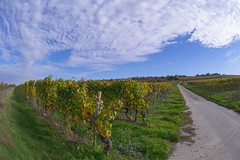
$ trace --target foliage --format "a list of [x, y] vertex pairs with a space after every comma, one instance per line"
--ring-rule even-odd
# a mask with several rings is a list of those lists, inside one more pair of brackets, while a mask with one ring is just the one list
[[3, 82], [2, 80], [0, 83], [0, 89], [3, 88], [7, 88], [13, 86], [15, 85], [8, 85], [8, 84]]
[[35, 159], [42, 160], [40, 159], [53, 160], [66, 160], [70, 159], [73, 160], [77, 159], [81, 159], [77, 149], [74, 145], [66, 144], [64, 140], [56, 129], [48, 124], [50, 123], [38, 116], [34, 109], [26, 103], [24, 99], [15, 88], [12, 93], [10, 97], [6, 101], [5, 106], [0, 112], [0, 126], [1, 130], [0, 135], [0, 160], [26, 160]]
[[[40, 126], [35, 123], [34, 116], [31, 115], [29, 107], [25, 109], [22, 108], [23, 104], [18, 101], [13, 103], [18, 105], [18, 110], [24, 110], [20, 113], [15, 116], [21, 118], [22, 123], [18, 127], [23, 129], [19, 132], [14, 128], [21, 141], [22, 137], [31, 143], [26, 143], [17, 140], [16, 143], [22, 143], [24, 150], [18, 149], [15, 152], [17, 158], [20, 152], [33, 159], [43, 159], [42, 156], [46, 159], [138, 159], [166, 159], [171, 149], [171, 142], [175, 142], [179, 140], [178, 126], [182, 111], [185, 105], [184, 101], [176, 85], [173, 86], [173, 83], [141, 83], [131, 80], [105, 81], [88, 81], [82, 80], [78, 81], [70, 80], [54, 80], [50, 77], [46, 77], [45, 79], [27, 83], [19, 86], [19, 88], [26, 93], [28, 100], [32, 98], [38, 102], [39, 106], [43, 107], [49, 112], [44, 112], [48, 115], [51, 112], [58, 113], [62, 110], [60, 115], [65, 117], [72, 125], [77, 127], [79, 137], [85, 137], [86, 141], [69, 142], [64, 138], [57, 138], [58, 143], [55, 136], [58, 135], [64, 136], [60, 132], [44, 135], [46, 126]], [[89, 104], [91, 102], [94, 109], [95, 109], [97, 93], [102, 90], [101, 114], [105, 115], [104, 111], [112, 113], [113, 118], [116, 112], [119, 117], [125, 111], [126, 105], [133, 111], [138, 110], [138, 112], [149, 110], [146, 120], [146, 124], [130, 122], [122, 119], [113, 120], [109, 120], [111, 139], [113, 143], [113, 147], [108, 157], [104, 157], [102, 150], [104, 144], [99, 143], [95, 148], [90, 145], [91, 141], [89, 138], [92, 124], [91, 117], [94, 112], [90, 111], [88, 112], [83, 111], [84, 100]], [[77, 116], [82, 119], [84, 112], [89, 116], [89, 120], [79, 119], [79, 123], [73, 119]], [[107, 118], [99, 117], [105, 127]], [[99, 125], [96, 121], [93, 125], [101, 133]], [[73, 114], [74, 108], [78, 108], [77, 113]], [[31, 137], [25, 133], [33, 133]], [[35, 96], [31, 94], [35, 89]], [[100, 137], [96, 140], [100, 143]], [[157, 101], [154, 106], [152, 102]], [[142, 117], [139, 113], [137, 117]], [[39, 148], [41, 152], [35, 150]], [[6, 153], [4, 157], [8, 157]], [[20, 157], [23, 159], [27, 157]]]
[[184, 83], [198, 87], [204, 88], [210, 90], [218, 92], [224, 90], [230, 90], [240, 88], [240, 78], [222, 78], [218, 79], [213, 79], [203, 80], [187, 81]]
[[[158, 92], [166, 92], [172, 87], [172, 83], [153, 83], [155, 84], [142, 83], [129, 79], [125, 80], [107, 81], [95, 81], [91, 80], [87, 81], [83, 80], [78, 81], [72, 80], [66, 80], [60, 79], [56, 80], [52, 80], [51, 76], [42, 80], [32, 81], [28, 81], [21, 85], [19, 85], [19, 88], [24, 91], [26, 95], [39, 99], [39, 106], [43, 107], [47, 110], [52, 112], [55, 110], [57, 110], [63, 114], [66, 119], [70, 122], [72, 126], [79, 126], [83, 124], [89, 126], [89, 130], [93, 131], [95, 127], [101, 135], [106, 136], [111, 136], [111, 129], [112, 125], [109, 121], [113, 120], [116, 115], [116, 111], [119, 110], [136, 111], [136, 118], [138, 112], [141, 112], [144, 117], [146, 111], [149, 107], [153, 92], [154, 89], [157, 88]], [[98, 92], [102, 92], [102, 102], [100, 112], [96, 120], [94, 116], [97, 100], [97, 96]]]
[[225, 106], [238, 112], [240, 112], [240, 102], [239, 98], [240, 98], [239, 94], [240, 84], [240, 78], [222, 78], [220, 79], [198, 80], [192, 81], [186, 81], [184, 86], [194, 92], [202, 96], [207, 99], [215, 102], [223, 106]]
[[[176, 105], [175, 103], [179, 104], [180, 103], [173, 98], [173, 102], [169, 103], [166, 100], [166, 105], [161, 103], [167, 94], [172, 91], [173, 83], [166, 82], [156, 83], [141, 83], [130, 79], [124, 80], [104, 81], [82, 80], [78, 81], [74, 80], [62, 80], [64, 79], [53, 80], [51, 76], [44, 79], [35, 81], [28, 81], [17, 87], [21, 90], [28, 96], [33, 98], [37, 101], [39, 106], [50, 112], [59, 111], [72, 127], [77, 127], [79, 132], [89, 133], [96, 129], [100, 135], [110, 136], [114, 144], [113, 149], [109, 154], [109, 159], [116, 159], [128, 157], [127, 159], [146, 157], [152, 159], [160, 158], [161, 159], [166, 159], [166, 155], [170, 153], [170, 142], [179, 140], [177, 129], [178, 123], [180, 117], [179, 115], [183, 109], [184, 105], [183, 99], [181, 99], [181, 105]], [[135, 113], [135, 120], [140, 116], [145, 117], [149, 109], [148, 118], [144, 120], [144, 125], [127, 121], [113, 121], [117, 115], [121, 115], [126, 109]], [[97, 157], [93, 155], [99, 155], [99, 148], [104, 144], [99, 144], [100, 146], [93, 148], [88, 146], [89, 152], [81, 152], [82, 158], [88, 158], [93, 159]], [[94, 119], [95, 110], [97, 102], [97, 96], [100, 91], [102, 92], [101, 107], [98, 118]], [[162, 109], [154, 108], [161, 104]], [[79, 128], [85, 128], [87, 131], [80, 131]], [[157, 113], [157, 111], [167, 111], [163, 113]], [[182, 98], [180, 92], [176, 94]], [[174, 90], [178, 90], [175, 85]], [[154, 104], [154, 100], [159, 102]], [[161, 97], [161, 100], [157, 98], [155, 97]], [[99, 159], [104, 159], [103, 157]]]

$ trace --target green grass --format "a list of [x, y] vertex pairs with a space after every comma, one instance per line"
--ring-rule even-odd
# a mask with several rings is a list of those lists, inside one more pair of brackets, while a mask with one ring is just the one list
[[[174, 86], [171, 93], [162, 99], [162, 103], [158, 105], [151, 108], [147, 117], [147, 125], [142, 127], [141, 123], [131, 123], [123, 121], [113, 121], [112, 137], [111, 138], [113, 142], [114, 146], [110, 153], [110, 159], [138, 159], [142, 158], [147, 159], [167, 159], [167, 157], [170, 153], [173, 142], [178, 142], [179, 138], [178, 128], [180, 124], [180, 120], [182, 112], [185, 108], [185, 103], [177, 86]], [[141, 116], [139, 116], [138, 121], [141, 122]]]
[[[141, 115], [138, 116], [138, 122], [136, 123], [127, 121], [123, 113], [119, 112], [119, 117], [123, 116], [121, 120], [116, 120], [112, 122], [113, 126], [111, 139], [113, 143], [113, 147], [109, 152], [109, 158], [105, 157], [102, 151], [105, 146], [101, 141], [99, 136], [97, 140], [97, 148], [92, 147], [91, 135], [86, 126], [78, 127], [78, 139], [82, 140], [75, 143], [70, 143], [63, 131], [56, 127], [47, 119], [40, 116], [38, 112], [26, 103], [23, 97], [19, 94], [17, 90], [14, 90], [11, 98], [5, 103], [5, 107], [0, 112], [0, 159], [8, 160], [17, 159], [29, 160], [34, 159], [40, 160], [43, 159], [64, 159], [69, 160], [73, 159], [98, 160], [103, 160], [105, 159], [114, 160], [124, 159], [122, 160], [137, 159], [161, 159], [165, 160], [171, 152], [172, 145], [179, 140], [179, 135], [178, 130], [180, 123], [180, 119], [182, 116], [182, 112], [185, 108], [185, 103], [177, 86], [174, 86], [170, 94], [161, 99], [161, 103], [151, 108], [146, 118], [146, 125], [142, 125]], [[55, 117], [58, 121], [62, 120], [60, 113], [55, 113]]]
[[209, 100], [223, 106], [233, 110], [237, 112], [240, 112], [240, 91], [239, 89], [231, 90], [223, 90], [219, 91], [215, 90], [215, 91], [208, 89], [198, 87], [189, 85], [182, 85], [195, 93], [200, 95], [208, 100]]
[[65, 139], [57, 140], [56, 134], [57, 132], [54, 128], [50, 126], [48, 122], [38, 116], [34, 110], [25, 102], [23, 97], [22, 97], [15, 88], [12, 95], [6, 102], [4, 108], [0, 112], [0, 126], [1, 130], [0, 135], [0, 160], [38, 160], [42, 159], [46, 160], [51, 159], [77, 159], [80, 157], [76, 156], [76, 152], [72, 151], [72, 146], [62, 145]]

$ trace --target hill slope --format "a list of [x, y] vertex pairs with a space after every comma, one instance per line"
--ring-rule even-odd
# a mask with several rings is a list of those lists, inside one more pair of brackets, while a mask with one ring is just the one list
[[[49, 125], [50, 124], [36, 114], [37, 113], [25, 102], [23, 97], [20, 95], [16, 89], [14, 89], [11, 94], [10, 98], [4, 102], [3, 101], [4, 106], [0, 111], [0, 154], [0, 160], [13, 160], [24, 159], [28, 160], [33, 159], [76, 159], [73, 157], [77, 157], [69, 148], [61, 143], [61, 140], [57, 140], [56, 134], [56, 130]], [[10, 93], [12, 89], [1, 90], [1, 100], [6, 99], [6, 95]]]
[[[176, 85], [174, 86], [171, 92], [161, 99], [161, 103], [151, 108], [147, 120], [147, 125], [143, 126], [139, 123], [132, 123], [120, 118], [125, 115], [118, 114], [120, 119], [113, 122], [112, 139], [114, 145], [110, 153], [109, 158], [105, 157], [102, 151], [105, 146], [98, 137], [96, 149], [92, 147], [91, 139], [89, 139], [84, 142], [80, 141], [70, 142], [69, 139], [61, 128], [57, 127], [60, 123], [52, 123], [51, 116], [47, 117], [49, 113], [39, 113], [38, 110], [26, 103], [26, 101], [23, 96], [19, 93], [17, 89], [7, 90], [2, 92], [1, 100], [6, 99], [7, 93], [11, 93], [8, 99], [2, 104], [5, 106], [0, 109], [0, 160], [37, 159], [37, 160], [46, 159], [55, 159], [59, 160], [64, 159], [68, 160], [73, 159], [140, 159], [144, 158], [149, 159], [167, 159], [167, 157], [170, 153], [171, 148], [175, 142], [179, 140], [180, 136], [178, 130], [182, 116], [183, 118], [182, 112], [185, 108], [185, 103]], [[84, 128], [79, 128], [78, 132], [81, 138], [84, 139], [84, 135], [88, 136]]]

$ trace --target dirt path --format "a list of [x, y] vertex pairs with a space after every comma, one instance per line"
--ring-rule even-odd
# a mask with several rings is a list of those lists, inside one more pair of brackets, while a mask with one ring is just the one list
[[240, 114], [237, 113], [220, 106], [214, 103], [210, 102], [195, 94], [181, 86], [178, 86], [187, 103], [192, 113], [193, 124], [196, 129], [196, 136], [192, 138], [195, 142], [192, 144], [185, 142], [177, 144], [177, 148], [169, 158], [171, 160], [240, 160]]

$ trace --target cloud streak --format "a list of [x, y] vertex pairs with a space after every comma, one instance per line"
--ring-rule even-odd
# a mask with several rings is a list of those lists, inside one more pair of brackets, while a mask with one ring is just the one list
[[[96, 70], [110, 69], [112, 65], [133, 62], [146, 61], [149, 54], [160, 52], [163, 47], [170, 44], [176, 37], [191, 34], [189, 41], [198, 41], [207, 47], [211, 47], [216, 48], [225, 46], [240, 38], [240, 0], [190, 0], [183, 1], [167, 0], [151, 0], [147, 1], [143, 0], [86, 0], [82, 1], [76, 0], [10, 0], [2, 0], [0, 4], [0, 51], [2, 54], [0, 58], [5, 61], [9, 61], [14, 58], [17, 64], [28, 70], [37, 63], [41, 63], [47, 60], [51, 54], [63, 50], [71, 50], [71, 54], [64, 60], [64, 66], [73, 67], [90, 67]], [[5, 66], [0, 65], [0, 69]]]

